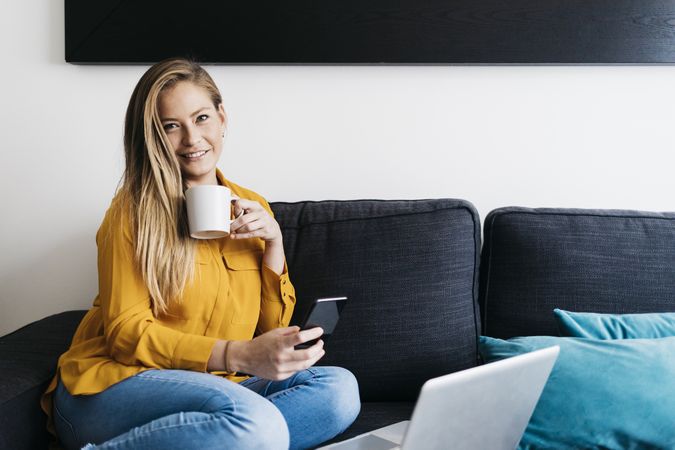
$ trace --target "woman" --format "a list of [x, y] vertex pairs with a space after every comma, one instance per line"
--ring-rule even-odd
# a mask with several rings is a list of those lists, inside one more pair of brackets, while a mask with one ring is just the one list
[[[322, 340], [305, 350], [294, 350], [295, 345], [320, 337], [322, 329], [302, 330], [288, 325], [295, 303], [295, 294], [287, 272], [280, 228], [264, 198], [225, 179], [216, 167], [227, 125], [221, 95], [205, 69], [184, 59], [170, 59], [154, 65], [141, 78], [132, 95], [126, 114], [124, 143], [126, 164], [123, 180], [97, 234], [99, 294], [78, 327], [69, 350], [59, 358], [57, 372], [42, 400], [42, 407], [49, 416], [49, 429], [56, 433], [66, 448], [137, 449], [277, 449], [313, 447], [345, 430], [353, 421], [360, 409], [357, 384], [351, 372], [337, 367], [312, 367], [324, 354]], [[244, 214], [232, 221], [230, 237], [201, 241], [189, 238], [184, 192], [187, 187], [200, 184], [225, 184], [237, 198], [234, 215]]]

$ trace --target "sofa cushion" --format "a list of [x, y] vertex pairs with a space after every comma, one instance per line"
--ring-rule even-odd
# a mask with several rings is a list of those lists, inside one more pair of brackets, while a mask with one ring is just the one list
[[559, 356], [519, 445], [519, 449], [603, 449], [608, 450], [639, 449], [675, 449], [675, 428], [672, 423], [675, 409], [675, 337], [655, 339], [605, 340], [543, 336], [529, 336], [505, 340], [481, 337], [480, 350], [485, 361], [490, 362], [555, 345], [561, 346]]
[[350, 369], [359, 381], [363, 401], [413, 401], [422, 385], [429, 378], [474, 366], [477, 360], [478, 317], [476, 298], [480, 232], [478, 215], [472, 205], [462, 200], [439, 199], [434, 200], [386, 201], [370, 200], [275, 203], [271, 205], [282, 228], [290, 275], [296, 289], [298, 300], [292, 323], [298, 323], [314, 297], [344, 295], [349, 297], [334, 334], [325, 342], [326, 354], [319, 364], [341, 366]]
[[555, 309], [554, 316], [559, 329], [562, 336], [602, 339], [645, 339], [675, 336], [675, 313], [614, 314], [586, 313], [572, 312]]
[[46, 417], [40, 408], [39, 399], [54, 374], [58, 357], [67, 350], [76, 328], [86, 311], [70, 311], [50, 316], [27, 325], [16, 331], [0, 338], [0, 424], [0, 449], [28, 449], [47, 448], [48, 434], [46, 430]]
[[486, 218], [484, 228], [484, 244], [482, 256], [480, 301], [484, 335], [503, 338], [525, 335], [557, 335], [558, 331], [552, 313], [554, 308], [569, 310], [620, 314], [625, 313], [664, 312], [675, 310], [675, 214], [608, 210], [538, 209], [512, 207], [493, 210]]

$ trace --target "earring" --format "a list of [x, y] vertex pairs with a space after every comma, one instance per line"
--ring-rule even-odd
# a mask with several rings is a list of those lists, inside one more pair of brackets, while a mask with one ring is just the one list
[[225, 135], [225, 131], [222, 132], [222, 136], [224, 139]]

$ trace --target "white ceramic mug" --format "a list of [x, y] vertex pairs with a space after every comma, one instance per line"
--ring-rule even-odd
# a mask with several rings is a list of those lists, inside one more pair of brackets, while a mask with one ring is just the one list
[[232, 212], [231, 203], [239, 198], [232, 195], [230, 189], [224, 186], [218, 185], [197, 185], [189, 188], [185, 192], [190, 233], [191, 237], [198, 239], [215, 239], [227, 236], [230, 232], [230, 226], [232, 219]]

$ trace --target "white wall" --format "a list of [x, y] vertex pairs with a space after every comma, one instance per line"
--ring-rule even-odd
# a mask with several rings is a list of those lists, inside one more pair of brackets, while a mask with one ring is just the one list
[[[466, 67], [210, 66], [209, 70], [221, 88], [230, 118], [230, 131], [220, 168], [233, 180], [264, 194], [270, 200], [451, 197], [471, 200], [483, 217], [493, 208], [507, 205], [675, 210], [673, 164], [675, 105], [675, 66]], [[0, 129], [2, 136], [0, 179], [2, 210], [0, 224], [0, 335], [54, 312], [88, 307], [97, 291], [95, 233], [122, 171], [122, 131], [124, 110], [134, 85], [146, 66], [77, 66], [64, 63], [63, 0], [8, 0], [0, 4], [0, 44], [2, 51]]]

